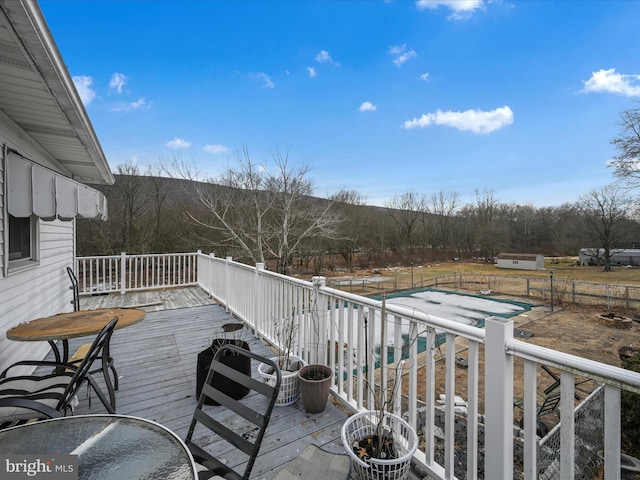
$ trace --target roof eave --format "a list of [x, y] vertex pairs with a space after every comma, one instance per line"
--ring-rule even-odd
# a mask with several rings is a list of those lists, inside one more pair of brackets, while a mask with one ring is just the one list
[[99, 173], [100, 178], [81, 178], [76, 176], [72, 177], [80, 182], [102, 184], [113, 184], [115, 180], [98, 139], [84, 107], [44, 18], [42, 11], [35, 0], [20, 0], [19, 4], [21, 8], [12, 9], [7, 13], [23, 45], [50, 91], [82, 143]]

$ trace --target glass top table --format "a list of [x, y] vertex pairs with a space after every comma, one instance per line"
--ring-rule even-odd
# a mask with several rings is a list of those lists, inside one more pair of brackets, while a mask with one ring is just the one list
[[176, 434], [159, 424], [142, 418], [118, 415], [79, 415], [46, 420], [0, 431], [0, 451], [3, 455], [20, 454], [24, 455], [33, 454], [69, 454], [78, 456], [78, 478], [82, 480], [97, 479], [103, 480], [146, 479], [192, 480], [197, 478], [195, 463], [186, 445]]

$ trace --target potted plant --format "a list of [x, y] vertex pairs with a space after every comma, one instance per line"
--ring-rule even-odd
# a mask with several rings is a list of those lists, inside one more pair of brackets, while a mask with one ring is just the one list
[[[404, 359], [392, 367], [394, 374], [392, 393], [387, 397], [382, 386], [378, 390], [377, 406], [373, 405], [371, 410], [363, 411], [350, 416], [343, 425], [341, 431], [341, 437], [344, 447], [351, 459], [352, 467], [360, 480], [391, 479], [395, 480], [404, 479], [408, 477], [411, 460], [418, 446], [418, 437], [415, 430], [403, 419], [387, 410], [390, 402], [399, 386], [405, 363]], [[383, 294], [381, 316], [381, 323], [385, 326], [386, 318], [385, 298]], [[381, 342], [386, 342], [386, 327], [383, 326]], [[382, 356], [380, 367], [385, 368]], [[375, 386], [368, 386], [375, 390]], [[366, 365], [367, 371], [370, 365]]]
[[321, 362], [328, 358], [325, 348], [324, 334], [327, 326], [321, 321], [320, 312], [326, 312], [328, 304], [318, 301], [319, 293], [319, 287], [323, 285], [321, 277], [313, 277], [314, 290], [311, 305], [309, 309], [311, 320], [310, 336], [312, 336], [307, 358], [314, 362], [301, 368], [298, 372], [302, 399], [304, 408], [307, 413], [321, 413], [325, 408], [329, 396], [333, 374], [333, 369]]
[[[295, 336], [297, 329], [295, 314], [281, 322], [274, 322], [275, 334], [281, 349], [281, 354], [271, 359], [277, 364], [281, 372], [281, 384], [275, 406], [284, 406], [293, 404], [298, 400], [300, 393], [300, 386], [298, 372], [305, 364], [304, 360], [292, 353], [295, 345]], [[276, 378], [275, 373], [270, 366], [264, 363], [260, 363], [258, 367], [258, 371], [265, 383], [275, 384]]]
[[[232, 344], [240, 347], [246, 350], [250, 350], [248, 343], [241, 338], [243, 325], [242, 323], [232, 323], [223, 325], [219, 336], [213, 339], [210, 346], [199, 353], [197, 359], [196, 395], [199, 398], [212, 361], [216, 353], [223, 345]], [[237, 399], [244, 398], [249, 392], [249, 388], [239, 384], [232, 379], [215, 372], [213, 380], [218, 388], [232, 398]], [[220, 359], [220, 362], [238, 371], [246, 374], [250, 374], [251, 368], [250, 357], [235, 355], [230, 352], [226, 352]], [[218, 405], [218, 403], [207, 397], [204, 402], [209, 405]]]

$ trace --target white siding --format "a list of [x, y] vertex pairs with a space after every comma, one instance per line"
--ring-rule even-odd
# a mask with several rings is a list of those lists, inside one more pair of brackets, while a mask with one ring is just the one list
[[533, 260], [525, 260], [503, 259], [497, 259], [497, 267], [500, 268], [516, 269], [527, 270], [538, 270], [537, 262]]
[[1, 151], [0, 152], [0, 278], [2, 278], [4, 271], [4, 248], [5, 250], [4, 239], [5, 235], [4, 228], [4, 173], [5, 160]]
[[21, 342], [11, 341], [6, 338], [5, 332], [13, 326], [37, 318], [72, 310], [70, 283], [65, 268], [72, 265], [74, 256], [74, 222], [64, 222], [56, 220], [51, 222], [39, 221], [40, 235], [39, 239], [40, 257], [39, 266], [12, 274], [5, 278], [0, 278], [0, 371], [10, 364], [23, 359], [42, 359], [50, 349], [46, 342]]

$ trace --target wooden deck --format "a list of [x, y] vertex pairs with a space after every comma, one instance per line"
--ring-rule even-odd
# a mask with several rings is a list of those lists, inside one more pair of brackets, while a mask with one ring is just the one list
[[[235, 319], [197, 287], [123, 295], [106, 295], [81, 298], [81, 309], [148, 304], [154, 304], [142, 308], [149, 312], [141, 323], [114, 332], [111, 342], [111, 352], [120, 376], [120, 389], [116, 392], [118, 413], [151, 419], [171, 429], [184, 439], [196, 402], [196, 359], [199, 352], [208, 346], [220, 326]], [[312, 443], [335, 453], [344, 453], [340, 438], [340, 429], [347, 415], [329, 402], [324, 412], [312, 415], [306, 414], [300, 400], [293, 405], [275, 408], [257, 461], [251, 474], [252, 479], [272, 479], [286, 464]], [[94, 394], [91, 399], [91, 409], [83, 389], [76, 413], [104, 413], [105, 409]], [[243, 339], [249, 343], [252, 351], [264, 356], [272, 356], [271, 350], [248, 331], [243, 330]], [[72, 350], [91, 339], [79, 338], [69, 342]]]

